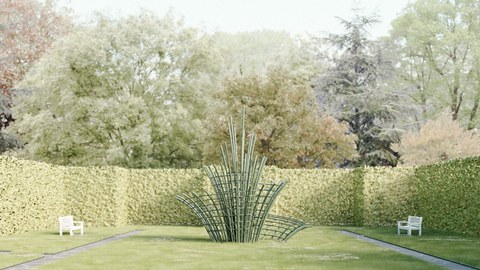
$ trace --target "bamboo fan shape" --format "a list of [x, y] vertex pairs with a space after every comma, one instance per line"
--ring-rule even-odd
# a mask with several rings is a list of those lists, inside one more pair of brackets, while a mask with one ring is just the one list
[[274, 239], [286, 241], [297, 232], [307, 227], [304, 222], [291, 218], [273, 215], [268, 215], [275, 199], [286, 184], [285, 180], [277, 183], [260, 183], [261, 177], [266, 160], [265, 156], [260, 159], [254, 155], [255, 134], [251, 134], [246, 146], [245, 119], [245, 113], [243, 111], [240, 150], [237, 145], [236, 129], [230, 116], [229, 123], [230, 147], [226, 144], [220, 148], [223, 164], [217, 166], [213, 165], [204, 168], [210, 180], [215, 194], [211, 194], [207, 192], [200, 194], [195, 193], [176, 195], [177, 199], [188, 206], [200, 219], [212, 241], [217, 242], [255, 242], [261, 239]]

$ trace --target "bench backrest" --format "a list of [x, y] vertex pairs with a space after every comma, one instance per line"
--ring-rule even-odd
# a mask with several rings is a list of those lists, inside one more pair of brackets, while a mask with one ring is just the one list
[[421, 226], [422, 221], [422, 217], [412, 216], [408, 216], [408, 224], [411, 226], [419, 226], [417, 227]]
[[61, 226], [69, 226], [73, 225], [73, 216], [65, 216], [63, 217], [59, 217], [59, 221]]

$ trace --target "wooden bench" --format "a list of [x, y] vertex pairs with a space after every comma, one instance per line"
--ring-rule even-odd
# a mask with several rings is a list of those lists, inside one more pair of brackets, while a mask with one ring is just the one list
[[83, 235], [83, 228], [84, 222], [82, 221], [75, 221], [73, 220], [73, 216], [62, 216], [64, 217], [59, 217], [59, 224], [60, 235], [63, 235], [63, 231], [65, 230], [69, 230], [70, 235], [74, 235], [74, 230], [80, 230], [81, 235]]
[[419, 236], [421, 236], [422, 228], [422, 217], [414, 216], [408, 216], [408, 220], [406, 221], [397, 221], [397, 234], [400, 234], [400, 230], [407, 230], [409, 236], [410, 235], [411, 235], [412, 230], [418, 230], [419, 232]]

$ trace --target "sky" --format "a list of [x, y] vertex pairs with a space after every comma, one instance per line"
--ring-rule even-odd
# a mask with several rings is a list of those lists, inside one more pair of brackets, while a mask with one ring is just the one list
[[170, 9], [178, 16], [183, 17], [187, 26], [201, 27], [210, 32], [220, 31], [233, 33], [268, 29], [278, 31], [286, 31], [294, 35], [306, 33], [316, 35], [328, 33], [342, 33], [343, 29], [336, 17], [348, 19], [352, 17], [353, 13], [352, 9], [356, 7], [362, 10], [362, 14], [369, 14], [376, 12], [380, 17], [380, 23], [370, 29], [370, 34], [374, 38], [388, 34], [391, 21], [399, 15], [402, 9], [413, 0], [59, 0], [61, 5], [71, 8], [81, 21], [91, 18], [92, 14], [97, 11], [116, 16], [120, 16], [140, 13], [143, 9], [152, 11], [163, 17]]

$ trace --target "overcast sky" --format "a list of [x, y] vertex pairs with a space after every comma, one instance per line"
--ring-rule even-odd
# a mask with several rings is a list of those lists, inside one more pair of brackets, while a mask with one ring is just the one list
[[372, 37], [376, 37], [388, 34], [391, 22], [411, 0], [59, 0], [60, 4], [72, 8], [77, 15], [82, 18], [89, 18], [94, 11], [101, 11], [113, 15], [125, 15], [139, 13], [142, 8], [152, 11], [162, 16], [171, 8], [176, 15], [184, 17], [187, 26], [197, 26], [202, 27], [209, 31], [223, 31], [227, 32], [252, 31], [266, 29], [289, 32], [293, 34], [302, 34], [341, 33], [343, 29], [339, 24], [336, 17], [347, 18], [352, 18], [352, 8], [356, 6], [364, 10], [364, 14], [375, 12], [379, 15], [381, 22], [370, 30]]

